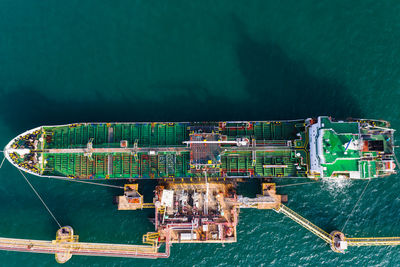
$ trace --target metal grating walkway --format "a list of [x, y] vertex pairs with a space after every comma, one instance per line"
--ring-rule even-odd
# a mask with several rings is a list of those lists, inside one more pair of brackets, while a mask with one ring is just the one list
[[[285, 205], [281, 204], [276, 210], [278, 213], [282, 213], [308, 230], [322, 239], [327, 243], [332, 244], [333, 237], [325, 231], [320, 228], [301, 216], [297, 213], [290, 209]], [[348, 246], [389, 246], [400, 245], [400, 237], [369, 237], [365, 238], [346, 238], [343, 240], [347, 241]]]

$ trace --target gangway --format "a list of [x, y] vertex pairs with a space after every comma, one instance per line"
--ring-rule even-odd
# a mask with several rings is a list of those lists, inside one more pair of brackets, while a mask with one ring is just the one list
[[400, 245], [400, 237], [374, 237], [370, 238], [345, 238], [345, 241], [347, 241], [348, 246], [389, 246]]
[[276, 210], [278, 213], [282, 213], [305, 228], [325, 241], [325, 242], [330, 243], [332, 242], [332, 238], [330, 234], [323, 230], [295, 212], [286, 206], [282, 204], [280, 204]]
[[334, 231], [329, 234], [325, 231], [309, 221], [283, 204], [281, 204], [275, 209], [278, 213], [282, 213], [308, 230], [319, 237], [326, 242], [331, 245], [332, 251], [343, 253], [347, 248], [347, 246], [391, 246], [400, 245], [400, 237], [376, 237], [354, 238], [348, 238], [342, 233], [338, 231]]

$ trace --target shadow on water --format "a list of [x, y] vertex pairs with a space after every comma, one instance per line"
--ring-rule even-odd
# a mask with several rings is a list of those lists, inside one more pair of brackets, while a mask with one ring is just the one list
[[[93, 98], [81, 100], [57, 98], [55, 93], [45, 94], [33, 87], [22, 87], [12, 90], [0, 91], [0, 116], [13, 131], [19, 132], [39, 125], [91, 121], [188, 121], [211, 120], [247, 120], [292, 119], [321, 115], [331, 115], [337, 118], [345, 118], [349, 116], [362, 116], [361, 112], [357, 103], [348, 93], [348, 89], [335, 80], [315, 76], [308, 71], [304, 65], [291, 59], [280, 46], [273, 42], [259, 42], [250, 36], [244, 24], [237, 18], [233, 17], [233, 24], [236, 30], [238, 38], [235, 49], [239, 69], [244, 79], [244, 88], [249, 97], [229, 98], [217, 97], [204, 86], [202, 81], [186, 82], [169, 82], [159, 83], [148, 87], [145, 93], [159, 97], [144, 101], [141, 97], [134, 98], [130, 96], [131, 92], [135, 95], [140, 95], [137, 91], [127, 91], [124, 96], [117, 99], [108, 98], [107, 89], [96, 90]], [[232, 88], [231, 96], [235, 93]]]
[[352, 116], [357, 117], [362, 115], [359, 106], [355, 99], [348, 94], [348, 89], [337, 81], [322, 77], [318, 77], [312, 74], [307, 70], [306, 66], [290, 58], [280, 46], [273, 42], [259, 42], [253, 39], [248, 33], [243, 22], [234, 16], [233, 20], [239, 36], [239, 39], [236, 51], [240, 69], [245, 79], [245, 88], [252, 100], [249, 100], [253, 116], [258, 118], [281, 119], [308, 118], [307, 117], [322, 115], [329, 115], [339, 118], [346, 118]]

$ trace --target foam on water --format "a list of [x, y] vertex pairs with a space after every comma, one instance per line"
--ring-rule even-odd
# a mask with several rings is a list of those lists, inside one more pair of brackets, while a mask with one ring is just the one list
[[325, 179], [321, 179], [322, 184], [321, 189], [327, 192], [334, 198], [340, 195], [347, 194], [349, 189], [351, 188], [354, 182], [354, 181], [349, 179], [343, 178], [323, 178]]

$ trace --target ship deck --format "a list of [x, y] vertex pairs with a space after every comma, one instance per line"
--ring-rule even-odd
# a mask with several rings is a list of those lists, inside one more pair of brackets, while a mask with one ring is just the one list
[[389, 128], [390, 124], [384, 121], [362, 120], [335, 121], [328, 117], [321, 116], [316, 119], [285, 121], [185, 122], [164, 123], [160, 122], [128, 123], [83, 123], [53, 126], [42, 126], [26, 132], [11, 140], [5, 149], [5, 155], [10, 162], [20, 169], [39, 176], [64, 177], [79, 179], [201, 179], [206, 177], [211, 179], [232, 178], [307, 177], [311, 178], [344, 177], [355, 179], [382, 177], [395, 173], [393, 146], [393, 136], [394, 130]]
[[[233, 142], [239, 138], [247, 138], [255, 143], [248, 147], [222, 146], [220, 159], [208, 174], [209, 177], [296, 176], [305, 176], [306, 169], [297, 170], [295, 164], [300, 164], [306, 160], [304, 125], [302, 121], [292, 121], [288, 122], [252, 122], [218, 123], [120, 123], [78, 124], [50, 127], [43, 127], [43, 141], [37, 149], [43, 154], [43, 175], [54, 176], [62, 176], [85, 179], [142, 178], [188, 178], [203, 177], [204, 173], [196, 169], [191, 158], [192, 149], [182, 142], [190, 140], [190, 134], [198, 130], [218, 133]], [[89, 141], [92, 148], [90, 157], [85, 153]], [[206, 153], [201, 146], [197, 153]], [[288, 145], [288, 141], [293, 142], [293, 146]], [[126, 147], [120, 147], [125, 141]]]

